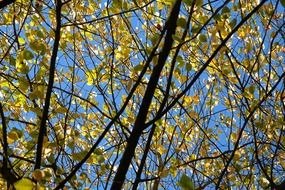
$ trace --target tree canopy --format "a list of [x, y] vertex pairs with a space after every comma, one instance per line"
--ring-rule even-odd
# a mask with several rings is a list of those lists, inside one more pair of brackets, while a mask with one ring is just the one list
[[21, 190], [44, 189], [147, 189], [151, 190], [166, 189], [198, 190], [207, 189], [265, 189], [278, 190], [285, 189], [285, 13], [285, 0], [277, 0], [102, 0], [1, 0], [0, 5], [0, 147], [0, 188]]

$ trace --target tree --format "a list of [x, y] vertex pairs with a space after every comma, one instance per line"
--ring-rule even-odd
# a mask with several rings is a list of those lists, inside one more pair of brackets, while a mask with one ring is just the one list
[[1, 167], [1, 188], [5, 189], [45, 189], [140, 189], [230, 189], [275, 189], [280, 190], [285, 188], [285, 115], [285, 80], [284, 65], [285, 39], [284, 0], [227, 0], [219, 1], [187, 0], [85, 1], [67, 0], [43, 1], [12, 0], [0, 2], [0, 47], [0, 71]]

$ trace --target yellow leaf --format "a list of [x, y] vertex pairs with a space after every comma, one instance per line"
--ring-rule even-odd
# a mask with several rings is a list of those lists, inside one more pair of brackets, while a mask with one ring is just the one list
[[166, 150], [162, 145], [158, 145], [157, 150], [157, 152], [161, 155], [163, 155], [166, 151]]
[[29, 66], [24, 63], [21, 55], [19, 56], [18, 57], [16, 61], [16, 67], [18, 71], [24, 74], [27, 74], [29, 71]]
[[161, 170], [160, 177], [163, 178], [164, 178], [168, 176], [169, 171], [170, 170], [166, 169], [162, 171]]
[[197, 103], [198, 105], [200, 100], [198, 95], [196, 95], [192, 97], [192, 99], [195, 105], [196, 104], [197, 106]]
[[12, 131], [8, 133], [8, 138], [12, 139], [13, 140], [17, 140], [19, 138], [17, 133], [15, 132], [17, 131]]
[[32, 100], [37, 99], [39, 94], [40, 93], [36, 90], [32, 91], [29, 95], [29, 98]]
[[19, 80], [19, 88], [23, 91], [25, 92], [29, 87], [29, 83], [28, 80], [25, 79], [25, 77], [20, 77]]
[[18, 137], [17, 133], [12, 131], [13, 132], [8, 133], [7, 138], [8, 144], [11, 144], [15, 142], [18, 138]]
[[133, 83], [132, 79], [130, 79], [127, 83], [126, 89], [128, 90], [126, 91], [130, 91], [132, 87]]
[[162, 2], [167, 5], [170, 6], [174, 3], [174, 0], [162, 0], [164, 1], [161, 0], [158, 2]]
[[241, 38], [245, 38], [246, 35], [245, 30], [238, 30], [238, 36]]
[[25, 40], [23, 38], [19, 37], [18, 40], [19, 44], [21, 45], [25, 44]]
[[191, 96], [187, 96], [184, 98], [185, 104], [186, 105], [190, 105], [188, 104], [192, 103], [192, 97]]
[[158, 10], [162, 10], [164, 8], [164, 4], [160, 2], [157, 2], [157, 6]]
[[198, 118], [198, 114], [194, 111], [190, 111], [189, 114], [191, 118], [196, 119]]
[[57, 113], [65, 114], [67, 112], [67, 108], [61, 106], [59, 107], [55, 110]]
[[91, 73], [87, 73], [87, 85], [91, 86], [93, 83], [93, 77]]
[[14, 188], [17, 190], [33, 190], [35, 185], [34, 184], [30, 179], [26, 178], [23, 178], [18, 181], [14, 183]]
[[7, 139], [9, 144], [14, 142], [21, 138], [23, 134], [22, 133], [22, 132], [15, 128], [14, 128], [8, 133], [7, 137], [8, 137]]

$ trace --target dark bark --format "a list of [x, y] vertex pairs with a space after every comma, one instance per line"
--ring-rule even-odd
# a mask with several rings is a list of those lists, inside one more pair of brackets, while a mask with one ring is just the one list
[[0, 9], [2, 9], [11, 4], [15, 2], [15, 0], [2, 0], [4, 1], [0, 1]]
[[[146, 162], [147, 155], [150, 149], [151, 142], [156, 126], [154, 123], [149, 134], [146, 146], [145, 147], [144, 153], [137, 172], [135, 181], [132, 188], [133, 190], [137, 189], [138, 186], [141, 181], [141, 176], [145, 162]], [[167, 84], [164, 97], [161, 104], [157, 114], [160, 114], [163, 110], [167, 102], [169, 96], [170, 86], [172, 80], [173, 72], [175, 67], [176, 61], [176, 59], [183, 44], [184, 43], [180, 43], [177, 47], [171, 63], [171, 66], [167, 82]], [[194, 6], [196, 1], [194, 0], [192, 3], [189, 15], [187, 22], [186, 27], [184, 31], [182, 36], [181, 41], [184, 41], [187, 35], [189, 26], [190, 26], [190, 23], [194, 9]], [[158, 184], [160, 180], [159, 176], [155, 181], [155, 184]]]
[[127, 142], [126, 148], [124, 152], [112, 185], [110, 190], [115, 190], [122, 189], [126, 176], [128, 169], [130, 165], [135, 152], [136, 147], [138, 143], [140, 137], [143, 131], [147, 116], [148, 111], [160, 76], [162, 70], [165, 64], [167, 58], [169, 54], [173, 43], [173, 39], [172, 37], [175, 33], [176, 27], [176, 23], [179, 13], [181, 2], [181, 0], [177, 0], [174, 4], [173, 8], [171, 12], [168, 20], [166, 24], [167, 26], [167, 32], [165, 38], [164, 45], [158, 59], [158, 63], [154, 68], [148, 83], [146, 91], [141, 104], [140, 109], [135, 121], [133, 130]]
[[14, 173], [12, 169], [9, 167], [8, 150], [7, 132], [7, 126], [3, 109], [2, 103], [0, 103], [0, 114], [2, 122], [2, 135], [3, 139], [1, 140], [4, 142], [1, 142], [3, 147], [3, 159], [1, 168], [0, 172], [2, 176], [7, 182], [7, 188], [16, 181], [17, 181], [17, 177]]
[[39, 132], [38, 136], [37, 147], [36, 158], [35, 169], [39, 169], [41, 165], [42, 153], [44, 136], [46, 135], [47, 130], [46, 123], [48, 119], [48, 116], [50, 104], [51, 95], [54, 82], [55, 68], [57, 55], [59, 47], [60, 36], [61, 20], [61, 10], [62, 4], [61, 0], [58, 0], [56, 6], [56, 23], [55, 36], [52, 54], [50, 64], [49, 74], [49, 78], [47, 90], [45, 100], [45, 104], [43, 110], [43, 114], [41, 120]]
[[[144, 67], [135, 83], [132, 88], [126, 99], [126, 100], [121, 108], [111, 121], [108, 124], [105, 128], [105, 129], [94, 144], [92, 146], [88, 152], [82, 160], [75, 165], [73, 169], [68, 176], [64, 177], [66, 178], [60, 182], [54, 189], [54, 190], [58, 190], [63, 188], [65, 184], [66, 183], [71, 179], [82, 166], [92, 154], [97, 147], [104, 138], [107, 133], [115, 122], [119, 119], [120, 116], [124, 111], [132, 97], [140, 83], [150, 64], [152, 60], [156, 54], [156, 50], [158, 49], [159, 44], [162, 39], [162, 37], [160, 37], [157, 44], [154, 47], [145, 63]], [[164, 35], [165, 31], [166, 31], [166, 27], [164, 27], [161, 33], [162, 33], [161, 36]], [[100, 109], [95, 108], [99, 111]], [[80, 97], [78, 96], [78, 98], [82, 98]]]
[[1, 142], [3, 147], [3, 160], [2, 169], [5, 173], [5, 170], [8, 170], [8, 150], [7, 133], [7, 127], [5, 118], [3, 109], [2, 104], [1, 102], [0, 105], [0, 114], [2, 122], [2, 130], [3, 142]]
[[275, 186], [277, 187], [274, 189], [279, 190], [284, 190], [285, 188], [285, 181], [284, 181], [280, 184]]
[[132, 190], [136, 190], [141, 180], [141, 174], [143, 170], [143, 168], [145, 164], [149, 150], [150, 150], [152, 138], [155, 131], [156, 126], [155, 123], [152, 127], [148, 137], [146, 145], [141, 161], [136, 177], [135, 181], [133, 185]]

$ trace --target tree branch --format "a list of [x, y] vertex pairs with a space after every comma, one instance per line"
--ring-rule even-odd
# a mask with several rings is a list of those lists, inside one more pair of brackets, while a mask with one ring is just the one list
[[3, 145], [2, 143], [3, 147], [3, 163], [2, 170], [4, 171], [8, 169], [8, 150], [7, 133], [7, 127], [6, 123], [3, 109], [2, 104], [1, 102], [0, 104], [0, 112], [2, 123], [2, 129]]
[[2, 9], [11, 4], [15, 2], [15, 0], [3, 0], [1, 1], [0, 2], [0, 9]]
[[62, 4], [61, 0], [57, 0], [59, 1], [56, 1], [56, 22], [55, 37], [52, 54], [50, 64], [48, 85], [46, 95], [42, 118], [40, 125], [39, 133], [38, 137], [37, 148], [36, 157], [36, 161], [34, 169], [39, 169], [41, 165], [42, 153], [44, 136], [46, 135], [46, 122], [48, 119], [48, 115], [52, 90], [54, 82], [54, 78], [56, 61], [58, 51], [59, 47], [60, 36], [61, 20], [61, 10]]
[[158, 59], [158, 63], [154, 68], [149, 80], [146, 91], [141, 104], [138, 115], [137, 115], [132, 132], [127, 142], [126, 148], [124, 152], [112, 185], [110, 190], [115, 190], [122, 189], [126, 176], [129, 166], [135, 153], [136, 146], [144, 128], [145, 123], [147, 116], [148, 111], [160, 76], [160, 74], [164, 66], [173, 44], [173, 39], [172, 37], [175, 33], [176, 27], [176, 23], [180, 10], [181, 0], [177, 0], [174, 5], [167, 22], [166, 21], [167, 31], [163, 47]]

